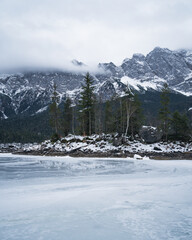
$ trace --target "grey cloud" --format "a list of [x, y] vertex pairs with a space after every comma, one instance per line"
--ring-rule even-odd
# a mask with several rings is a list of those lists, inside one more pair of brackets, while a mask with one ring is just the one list
[[192, 32], [191, 28], [192, 20], [192, 4], [191, 0], [132, 0], [121, 0], [117, 1], [111, 0], [29, 0], [1, 0], [0, 5], [0, 69], [7, 68], [27, 66], [70, 68], [72, 59], [78, 59], [93, 67], [99, 62], [112, 61], [119, 65], [125, 57], [129, 57], [135, 52], [141, 52], [145, 54], [157, 46], [167, 47], [171, 49], [184, 48], [192, 48]]

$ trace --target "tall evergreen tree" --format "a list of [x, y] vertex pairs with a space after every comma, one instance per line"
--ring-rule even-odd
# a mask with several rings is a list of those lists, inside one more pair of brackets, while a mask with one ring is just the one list
[[75, 136], [77, 121], [76, 117], [77, 113], [77, 107], [76, 106], [72, 106], [72, 127], [71, 125], [72, 134], [74, 134]]
[[186, 114], [181, 114], [177, 111], [175, 111], [172, 116], [171, 122], [171, 126], [175, 140], [182, 140], [187, 138], [188, 135], [189, 137], [190, 130], [188, 122], [188, 118], [187, 118]]
[[63, 119], [63, 131], [65, 136], [66, 136], [71, 132], [72, 124], [72, 116], [73, 118], [72, 114], [73, 116], [72, 112], [72, 108], [71, 103], [72, 105], [71, 99], [68, 97], [67, 97], [64, 103]]
[[60, 134], [59, 133], [60, 125], [60, 111], [58, 106], [59, 104], [59, 95], [57, 91], [57, 87], [55, 83], [54, 82], [53, 88], [52, 99], [51, 97], [52, 101], [49, 107], [50, 119], [50, 123], [54, 130], [56, 135]]
[[103, 103], [102, 105], [102, 99], [100, 94], [98, 100], [95, 99], [94, 107], [95, 117], [95, 133], [100, 134], [104, 131], [104, 124], [102, 107]]
[[116, 131], [119, 135], [122, 135], [124, 133], [125, 129], [125, 110], [124, 99], [118, 95], [116, 93], [116, 96], [114, 96], [114, 101], [113, 99], [114, 104], [113, 105], [116, 110], [113, 114], [114, 114], [113, 118], [115, 119], [115, 123]]
[[91, 135], [94, 131], [94, 91], [93, 80], [89, 73], [87, 73], [84, 78], [85, 82], [83, 86], [82, 85], [82, 90], [79, 104], [80, 110], [80, 119], [82, 130], [84, 135]]
[[108, 134], [106, 133], [111, 133], [115, 131], [116, 130], [115, 121], [115, 116], [113, 110], [113, 103], [112, 99], [110, 102], [109, 100], [105, 102], [105, 133]]
[[169, 95], [169, 89], [167, 84], [165, 83], [162, 89], [161, 96], [160, 95], [161, 101], [160, 99], [161, 107], [159, 112], [160, 124], [160, 128], [162, 129], [163, 133], [163, 135], [166, 141], [168, 140], [168, 136], [170, 121], [170, 117], [169, 104], [170, 100]]

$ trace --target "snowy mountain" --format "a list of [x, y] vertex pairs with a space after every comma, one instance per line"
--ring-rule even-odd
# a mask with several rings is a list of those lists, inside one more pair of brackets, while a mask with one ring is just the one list
[[[141, 54], [134, 54], [131, 59], [125, 59], [121, 65], [122, 66], [117, 66], [113, 63], [98, 63], [98, 71], [91, 74], [94, 80], [95, 88], [95, 93], [104, 101], [111, 98], [114, 94], [123, 95], [127, 84], [133, 89], [143, 94], [147, 91], [160, 91], [165, 81], [173, 91], [188, 96], [192, 96], [192, 51], [182, 50], [176, 51], [172, 51], [168, 49], [156, 47], [155, 49], [145, 56]], [[76, 103], [84, 81], [85, 69], [84, 70], [85, 64], [76, 60], [71, 61], [75, 67], [81, 68], [81, 71], [75, 71], [71, 72], [67, 71], [55, 71], [29, 72], [10, 74], [0, 74], [0, 118], [4, 119], [13, 117], [21, 114], [24, 115], [32, 115], [46, 110], [50, 102], [52, 92], [53, 84], [55, 81], [59, 93], [61, 101], [65, 99], [66, 95], [70, 96]]]

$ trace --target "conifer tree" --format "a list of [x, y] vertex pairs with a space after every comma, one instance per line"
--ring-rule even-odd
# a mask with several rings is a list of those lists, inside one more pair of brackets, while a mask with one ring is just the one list
[[94, 105], [95, 119], [95, 133], [100, 134], [103, 132], [104, 126], [103, 128], [104, 123], [103, 118], [102, 103], [102, 99], [100, 94], [98, 100], [95, 99]]
[[89, 73], [87, 73], [84, 78], [85, 82], [83, 86], [82, 85], [82, 90], [79, 104], [80, 110], [80, 119], [82, 130], [84, 135], [91, 135], [94, 131], [94, 91], [93, 80]]
[[171, 126], [175, 140], [181, 140], [186, 138], [188, 134], [188, 137], [190, 132], [188, 121], [188, 119], [186, 115], [187, 114], [181, 114], [177, 111], [175, 111], [172, 116], [171, 122]]
[[72, 125], [72, 105], [71, 107], [72, 102], [70, 98], [68, 97], [67, 97], [64, 103], [63, 119], [63, 127], [64, 135], [66, 136], [70, 133]]
[[72, 109], [72, 127], [71, 125], [72, 134], [75, 135], [77, 122], [76, 116], [77, 114], [77, 106], [73, 106]]
[[168, 135], [170, 122], [170, 118], [169, 103], [170, 102], [169, 95], [169, 89], [167, 84], [165, 83], [162, 89], [161, 96], [160, 95], [161, 101], [160, 99], [161, 107], [159, 112], [160, 124], [160, 128], [162, 129], [163, 133], [163, 135], [166, 141], [168, 140]]
[[58, 106], [59, 104], [59, 95], [57, 91], [57, 87], [55, 83], [54, 82], [53, 88], [52, 99], [51, 97], [52, 101], [49, 107], [50, 119], [50, 123], [53, 128], [55, 132], [55, 136], [56, 134], [58, 137], [60, 125], [60, 111]]
[[112, 101], [109, 101], [109, 100], [105, 102], [105, 133], [108, 134], [106, 133], [111, 133], [115, 131], [115, 118], [114, 118], [115, 116], [113, 112], [113, 110]]
[[121, 134], [124, 133], [125, 129], [125, 107], [123, 98], [117, 95], [116, 95], [114, 100], [114, 104], [112, 105], [114, 105], [116, 110], [114, 114], [115, 121], [116, 131], [119, 135], [123, 135]]

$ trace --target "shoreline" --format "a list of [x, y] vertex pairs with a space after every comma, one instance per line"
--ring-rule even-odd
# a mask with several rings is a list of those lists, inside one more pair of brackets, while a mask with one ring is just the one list
[[9, 152], [15, 155], [44, 156], [55, 156], [59, 157], [66, 156], [77, 158], [83, 158], [81, 157], [92, 158], [129, 158], [127, 157], [133, 158], [138, 155], [138, 159], [143, 159], [144, 157], [148, 157], [149, 159], [160, 160], [192, 160], [192, 152], [170, 152], [172, 153], [166, 152], [140, 152], [142, 153], [136, 152], [124, 152], [126, 153], [118, 152], [90, 152], [88, 153], [79, 151], [70, 153], [70, 152], [65, 153], [67, 152], [51, 151], [18, 151], [14, 152]]
[[185, 159], [188, 160], [192, 160], [192, 142], [183, 142], [179, 141], [173, 142], [159, 142], [148, 144], [140, 140], [129, 140], [128, 138], [116, 137], [109, 135], [95, 135], [87, 137], [70, 135], [55, 142], [51, 142], [51, 140], [46, 140], [41, 143], [27, 143], [29, 144], [14, 143], [0, 144], [0, 153], [11, 153], [17, 155], [47, 156], [68, 156], [72, 157], [101, 158], [135, 158], [141, 159], [148, 158], [158, 160], [181, 160]]

